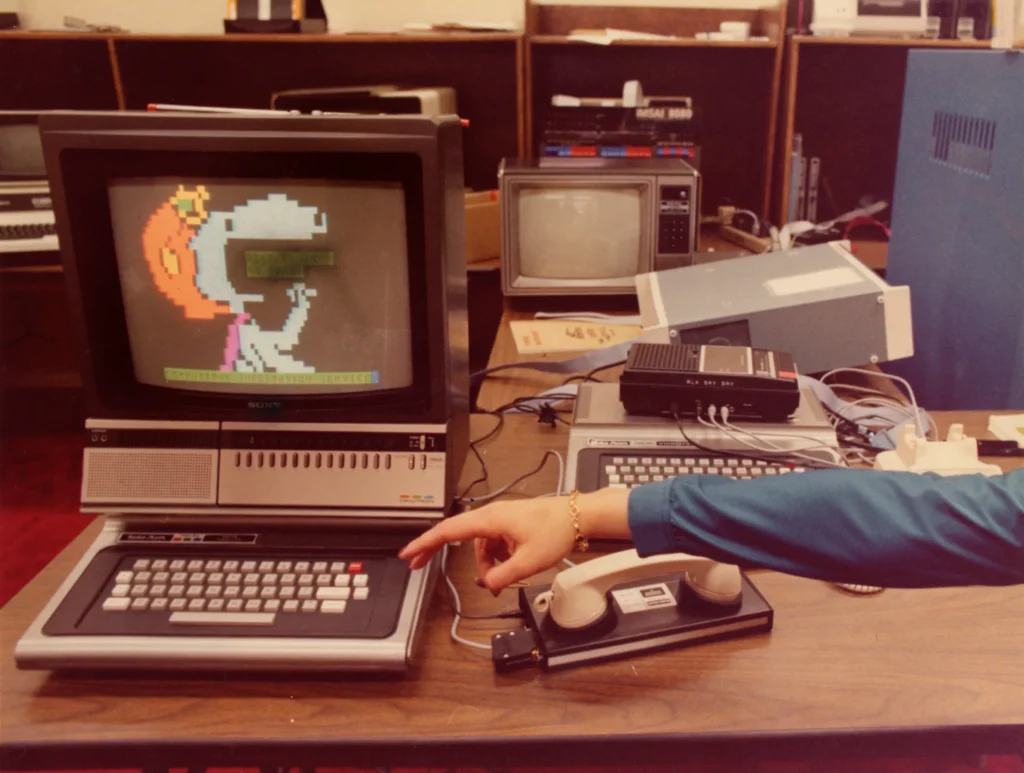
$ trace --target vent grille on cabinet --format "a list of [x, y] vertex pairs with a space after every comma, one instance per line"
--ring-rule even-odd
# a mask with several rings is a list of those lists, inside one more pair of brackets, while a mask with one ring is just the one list
[[110, 450], [88, 449], [85, 454], [83, 489], [83, 502], [141, 502], [212, 503], [216, 501], [216, 451], [175, 451], [142, 449], [124, 450]]
[[943, 111], [936, 111], [933, 119], [931, 157], [934, 161], [963, 172], [988, 178], [991, 172], [996, 132], [996, 121]]

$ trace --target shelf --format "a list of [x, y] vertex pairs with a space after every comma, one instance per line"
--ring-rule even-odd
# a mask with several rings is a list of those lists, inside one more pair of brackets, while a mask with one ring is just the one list
[[589, 46], [595, 48], [618, 47], [673, 47], [738, 48], [758, 48], [774, 50], [777, 46], [777, 42], [772, 40], [760, 41], [744, 41], [734, 40], [724, 41], [702, 40], [694, 38], [681, 38], [666, 40], [652, 40], [632, 39], [618, 40], [607, 46], [573, 39], [569, 36], [563, 35], [532, 35], [527, 38], [531, 44], [548, 45], [568, 45]]
[[95, 33], [19, 30], [0, 33], [0, 39], [65, 40], [97, 40], [167, 42], [279, 42], [299, 43], [304, 42], [335, 43], [415, 43], [516, 42], [523, 36], [519, 33], [367, 33], [256, 34], [232, 34], [220, 33], [183, 35], [144, 33]]
[[870, 36], [830, 37], [808, 35], [797, 35], [792, 38], [798, 44], [872, 46], [887, 46], [913, 48], [991, 49], [991, 41], [968, 41], [941, 39], [907, 38]]

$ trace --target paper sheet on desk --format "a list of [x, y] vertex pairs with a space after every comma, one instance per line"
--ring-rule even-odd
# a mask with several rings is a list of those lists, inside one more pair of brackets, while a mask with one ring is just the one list
[[567, 320], [534, 320], [511, 321], [510, 326], [519, 354], [533, 354], [588, 351], [628, 342], [639, 338], [642, 328], [637, 325], [625, 325]]

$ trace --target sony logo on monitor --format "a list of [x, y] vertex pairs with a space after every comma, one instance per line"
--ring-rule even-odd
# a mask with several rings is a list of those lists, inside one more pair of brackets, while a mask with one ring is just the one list
[[269, 413], [276, 413], [282, 411], [284, 406], [283, 401], [269, 400], [251, 400], [247, 402], [247, 408], [255, 411]]

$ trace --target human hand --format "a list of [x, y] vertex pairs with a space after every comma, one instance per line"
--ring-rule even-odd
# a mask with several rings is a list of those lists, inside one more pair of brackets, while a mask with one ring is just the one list
[[[399, 557], [410, 561], [410, 568], [417, 569], [425, 565], [436, 552], [447, 543], [473, 539], [479, 583], [495, 594], [509, 585], [553, 566], [571, 553], [575, 543], [575, 534], [569, 513], [568, 496], [510, 502], [496, 502], [470, 512], [447, 519], [413, 541], [399, 552]], [[588, 537], [628, 538], [628, 491], [621, 489], [606, 489], [579, 497], [581, 533]]]

